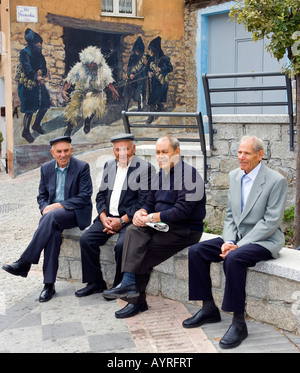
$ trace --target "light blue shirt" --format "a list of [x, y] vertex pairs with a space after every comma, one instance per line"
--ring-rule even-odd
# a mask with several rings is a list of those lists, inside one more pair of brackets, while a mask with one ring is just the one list
[[261, 161], [252, 171], [247, 174], [246, 175], [245, 171], [242, 177], [242, 188], [241, 192], [242, 196], [242, 212], [246, 203], [250, 192], [256, 177], [261, 167]]
[[[252, 171], [247, 174], [244, 172], [241, 179], [241, 193], [242, 197], [241, 202], [242, 212], [246, 203], [250, 192], [256, 177], [261, 167], [261, 161]], [[236, 244], [236, 242], [232, 241], [226, 241], [233, 244]]]
[[65, 181], [67, 172], [69, 165], [69, 164], [64, 168], [60, 168], [56, 162], [55, 171], [56, 169], [56, 190], [55, 197], [53, 202], [59, 202], [64, 201], [64, 197]]

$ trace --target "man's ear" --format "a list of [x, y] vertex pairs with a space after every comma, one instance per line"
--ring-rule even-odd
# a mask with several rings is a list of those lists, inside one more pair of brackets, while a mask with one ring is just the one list
[[259, 152], [259, 156], [260, 160], [262, 160], [264, 155], [264, 150], [260, 150]]

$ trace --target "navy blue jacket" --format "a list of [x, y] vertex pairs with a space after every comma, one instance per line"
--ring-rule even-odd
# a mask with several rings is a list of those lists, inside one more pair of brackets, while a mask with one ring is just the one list
[[[72, 157], [71, 157], [65, 181], [65, 199], [60, 203], [67, 209], [74, 210], [77, 220], [79, 228], [82, 230], [91, 224], [92, 210], [92, 203], [91, 199], [92, 193], [92, 182], [90, 174], [90, 166], [85, 162]], [[56, 190], [56, 169], [55, 171], [56, 160], [49, 161], [41, 166], [41, 176], [39, 188], [39, 194], [37, 199], [41, 213], [45, 207], [53, 202]]]
[[192, 230], [203, 231], [203, 221], [205, 217], [206, 211], [205, 207], [206, 199], [203, 179], [195, 168], [180, 160], [171, 170], [167, 175], [162, 169], [157, 173], [156, 178], [143, 208], [149, 213], [160, 212], [161, 221], [168, 223], [172, 223], [188, 227]]

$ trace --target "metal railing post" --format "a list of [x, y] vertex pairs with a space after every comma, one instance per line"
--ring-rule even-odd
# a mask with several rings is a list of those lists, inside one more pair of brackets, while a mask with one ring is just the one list
[[[204, 162], [203, 170], [204, 182], [207, 183], [207, 167], [208, 169], [207, 160], [206, 145], [205, 138], [204, 127], [201, 113], [164, 112], [130, 112], [122, 111], [122, 117], [124, 126], [126, 133], [132, 133], [131, 130], [133, 128], [149, 128], [153, 129], [157, 128], [174, 129], [194, 129], [198, 131], [199, 138], [177, 138], [181, 142], [200, 142], [200, 146], [203, 156], [203, 164]], [[196, 125], [190, 125], [182, 124], [178, 125], [164, 124], [156, 124], [152, 123], [148, 125], [144, 123], [134, 124], [130, 124], [129, 118], [130, 116], [139, 117], [151, 116], [158, 117], [180, 117], [184, 118], [188, 117], [195, 118], [196, 122]], [[135, 137], [135, 141], [156, 141], [159, 137]]]
[[[294, 151], [294, 132], [293, 107], [291, 81], [288, 75], [280, 72], [259, 72], [257, 73], [243, 73], [221, 74], [203, 74], [202, 79], [206, 103], [208, 120], [209, 122], [209, 128], [210, 146], [213, 150], [213, 133], [214, 135], [212, 116], [212, 108], [238, 107], [269, 106], [288, 106], [289, 123], [290, 127], [289, 131], [290, 141], [290, 150]], [[261, 91], [275, 91], [284, 90], [287, 94], [287, 101], [271, 102], [234, 102], [212, 103], [211, 93], [240, 92]], [[210, 79], [242, 78], [249, 77], [272, 77], [275, 76], [285, 76], [285, 85], [274, 85], [234, 87], [210, 88], [209, 83]]]

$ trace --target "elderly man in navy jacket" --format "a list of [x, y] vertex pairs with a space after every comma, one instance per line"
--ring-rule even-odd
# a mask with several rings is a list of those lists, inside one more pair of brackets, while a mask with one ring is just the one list
[[55, 292], [54, 285], [58, 268], [58, 259], [62, 240], [61, 234], [64, 229], [69, 229], [77, 226], [82, 230], [91, 224], [92, 205], [91, 199], [92, 191], [92, 184], [89, 165], [85, 162], [71, 157], [73, 149], [71, 145], [71, 138], [63, 136], [50, 141], [52, 155], [55, 159], [42, 165], [39, 192], [37, 199], [42, 216], [40, 220], [39, 225], [31, 241], [23, 253], [18, 261], [10, 265], [6, 264], [2, 268], [11, 274], [26, 277], [31, 267], [31, 264], [38, 264], [42, 250], [44, 249], [44, 262], [43, 266], [44, 282], [45, 285], [38, 301], [42, 302], [49, 301]]
[[[103, 295], [108, 298], [127, 298], [129, 303], [122, 309], [115, 313], [116, 318], [126, 318], [148, 309], [145, 292], [153, 267], [161, 263], [186, 247], [199, 242], [203, 231], [203, 220], [205, 216], [205, 194], [203, 181], [196, 169], [181, 160], [179, 143], [177, 139], [169, 134], [159, 139], [156, 144], [156, 157], [160, 170], [157, 174], [146, 201], [143, 207], [134, 214], [133, 225], [128, 228], [125, 237], [122, 261], [123, 278], [120, 284], [114, 288], [104, 291]], [[156, 224], [161, 222], [167, 223], [169, 230], [165, 232], [154, 229], [147, 224], [151, 223]]]

